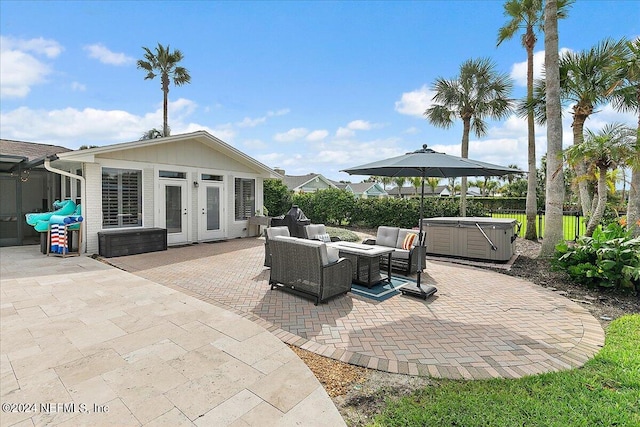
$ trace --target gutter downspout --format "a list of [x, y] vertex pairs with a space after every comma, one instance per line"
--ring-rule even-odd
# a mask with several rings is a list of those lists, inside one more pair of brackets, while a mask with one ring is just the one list
[[[53, 173], [54, 173], [75, 179], [80, 180], [81, 186], [82, 213], [85, 221], [87, 217], [86, 212], [87, 207], [85, 202], [86, 192], [86, 181], [84, 177], [79, 175], [76, 175], [66, 171], [55, 168], [50, 165], [51, 160], [56, 160], [58, 159], [57, 155], [53, 155], [45, 158], [44, 163], [45, 169]], [[82, 246], [82, 252], [86, 254], [87, 234], [87, 227], [85, 223], [82, 229], [82, 238], [83, 242]]]

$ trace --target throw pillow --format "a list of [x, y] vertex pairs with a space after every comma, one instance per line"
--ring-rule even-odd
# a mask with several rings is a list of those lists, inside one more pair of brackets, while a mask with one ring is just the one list
[[407, 233], [407, 234], [403, 242], [402, 249], [407, 250], [411, 250], [411, 249], [414, 245], [417, 235], [414, 233]]
[[327, 250], [328, 262], [331, 263], [337, 262], [339, 259], [339, 249], [337, 248], [331, 247], [327, 247]]
[[331, 242], [331, 239], [328, 233], [324, 233], [326, 234], [319, 234], [315, 235], [314, 239], [317, 240], [319, 240], [326, 243], [327, 242]]

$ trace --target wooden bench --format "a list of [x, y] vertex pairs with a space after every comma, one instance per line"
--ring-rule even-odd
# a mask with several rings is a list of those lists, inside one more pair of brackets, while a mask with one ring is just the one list
[[99, 255], [109, 258], [110, 257], [138, 254], [150, 252], [167, 250], [167, 230], [162, 228], [138, 228], [129, 230], [109, 230], [98, 232], [99, 242]]

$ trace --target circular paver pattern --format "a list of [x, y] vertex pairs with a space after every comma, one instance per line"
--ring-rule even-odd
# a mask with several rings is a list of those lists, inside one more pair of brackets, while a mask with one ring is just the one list
[[270, 288], [268, 284], [269, 269], [263, 267], [264, 253], [263, 240], [248, 238], [210, 244], [201, 244], [159, 252], [109, 259], [112, 264], [158, 283], [177, 288], [206, 301], [223, 305], [264, 326], [284, 341], [325, 356], [362, 366], [397, 373], [430, 375], [436, 377], [476, 379], [495, 377], [512, 378], [581, 366], [604, 345], [604, 333], [599, 323], [590, 313], [572, 301], [529, 282], [492, 271], [443, 262], [428, 262], [423, 281], [438, 287], [438, 292], [426, 301], [399, 295], [379, 303], [350, 293], [314, 307], [311, 301]]

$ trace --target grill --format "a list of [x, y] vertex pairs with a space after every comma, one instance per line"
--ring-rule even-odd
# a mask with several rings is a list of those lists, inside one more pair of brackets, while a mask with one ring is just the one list
[[294, 237], [304, 238], [304, 226], [311, 224], [311, 220], [309, 220], [301, 209], [297, 205], [293, 205], [289, 211], [285, 214], [271, 219], [271, 227], [280, 226], [287, 226], [289, 230], [290, 235]]

